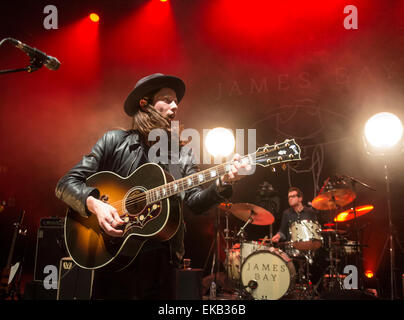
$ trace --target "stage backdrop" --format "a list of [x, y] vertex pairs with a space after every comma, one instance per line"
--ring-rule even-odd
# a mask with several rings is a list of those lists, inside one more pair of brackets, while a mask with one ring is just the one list
[[[55, 197], [54, 191], [57, 181], [86, 154], [105, 131], [120, 128], [130, 128], [131, 120], [123, 112], [123, 102], [137, 80], [146, 75], [157, 72], [179, 76], [186, 82], [186, 94], [179, 106], [178, 119], [185, 127], [200, 130], [221, 127], [244, 130], [247, 139], [247, 129], [256, 129], [256, 147], [294, 137], [302, 148], [304, 161], [284, 169], [257, 168], [255, 175], [247, 177], [235, 185], [231, 202], [259, 203], [258, 192], [261, 184], [265, 181], [271, 184], [279, 197], [279, 209], [271, 208], [276, 219], [272, 230], [277, 233], [283, 210], [287, 208], [287, 190], [291, 185], [303, 189], [305, 204], [314, 199], [326, 179], [334, 174], [352, 176], [372, 186], [375, 192], [356, 184], [357, 205], [370, 204], [376, 206], [372, 212], [358, 220], [364, 251], [364, 270], [373, 270], [381, 278], [386, 277], [388, 261], [384, 255], [388, 229], [386, 191], [382, 160], [367, 155], [361, 141], [365, 121], [376, 112], [389, 111], [404, 119], [403, 6], [402, 1], [328, 1], [324, 4], [317, 1], [236, 1], [224, 0], [208, 1], [158, 0], [126, 1], [52, 1], [57, 10], [57, 29], [46, 29], [44, 23], [50, 12], [44, 13], [47, 1], [16, 1], [1, 4], [0, 38], [13, 37], [58, 58], [62, 64], [58, 71], [50, 71], [44, 67], [33, 73], [20, 72], [0, 75], [0, 199], [8, 203], [0, 214], [1, 236], [1, 261], [4, 266], [10, 245], [12, 226], [21, 211], [26, 210], [25, 223], [28, 228], [28, 242], [25, 272], [32, 275], [36, 234], [40, 218], [48, 216], [64, 216], [66, 206]], [[186, 208], [186, 257], [191, 258], [193, 267], [205, 267], [205, 274], [209, 274], [212, 255], [208, 254], [214, 238], [215, 208], [198, 217]], [[402, 204], [404, 178], [401, 155], [392, 158], [389, 166], [391, 179], [393, 223], [398, 231], [404, 227]], [[0, 49], [1, 70], [28, 66], [29, 58], [21, 51], [6, 42]], [[349, 3], [358, 9], [358, 29], [344, 28], [344, 9]], [[269, 227], [247, 226], [248, 240], [256, 240], [269, 234]], [[397, 247], [397, 275], [403, 272], [403, 252]], [[230, 215], [231, 232], [237, 231], [243, 223]], [[100, 17], [99, 23], [91, 22], [87, 16], [96, 11]], [[330, 217], [323, 213], [320, 218], [324, 223]], [[403, 244], [402, 232], [398, 232], [398, 241]], [[224, 225], [224, 215], [221, 211], [221, 229]], [[343, 227], [352, 231], [352, 225]]]

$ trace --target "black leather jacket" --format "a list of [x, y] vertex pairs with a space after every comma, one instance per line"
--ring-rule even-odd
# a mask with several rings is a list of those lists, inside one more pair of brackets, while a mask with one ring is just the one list
[[[142, 164], [149, 162], [147, 155], [147, 148], [141, 140], [139, 134], [135, 131], [113, 130], [115, 131], [109, 131], [95, 144], [90, 154], [84, 156], [81, 161], [59, 180], [55, 191], [57, 197], [63, 201], [74, 210], [85, 216], [91, 215], [86, 206], [86, 199], [91, 195], [99, 199], [99, 190], [86, 186], [86, 179], [91, 175], [100, 171], [111, 171], [123, 177], [127, 177]], [[201, 213], [206, 211], [214, 205], [223, 201], [231, 196], [232, 192], [231, 186], [226, 187], [223, 191], [219, 193], [216, 186], [216, 183], [212, 183], [209, 187], [205, 188], [199, 187], [192, 188], [181, 194], [181, 198], [194, 213]], [[186, 148], [181, 148], [179, 162], [176, 170], [166, 165], [161, 165], [164, 169], [168, 171], [177, 179], [190, 175], [198, 171], [198, 166], [192, 161], [193, 157], [192, 153]], [[175, 236], [169, 240], [172, 262], [180, 263], [184, 255], [184, 223], [182, 223]]]

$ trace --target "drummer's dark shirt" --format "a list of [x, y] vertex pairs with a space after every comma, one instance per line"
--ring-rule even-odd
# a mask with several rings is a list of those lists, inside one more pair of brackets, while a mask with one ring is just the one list
[[278, 233], [279, 233], [281, 237], [280, 241], [290, 241], [290, 235], [289, 228], [293, 222], [303, 220], [318, 221], [317, 216], [317, 214], [314, 208], [306, 206], [305, 205], [303, 209], [300, 213], [296, 213], [296, 211], [292, 208], [291, 207], [285, 210], [282, 215], [282, 219], [280, 229]]

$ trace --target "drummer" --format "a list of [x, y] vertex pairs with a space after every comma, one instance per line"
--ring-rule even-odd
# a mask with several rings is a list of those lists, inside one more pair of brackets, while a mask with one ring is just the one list
[[290, 208], [286, 209], [282, 215], [282, 219], [280, 228], [277, 234], [272, 237], [272, 242], [276, 243], [280, 241], [290, 241], [290, 237], [289, 228], [293, 222], [303, 220], [318, 221], [315, 209], [311, 207], [305, 206], [302, 204], [303, 198], [303, 193], [299, 188], [295, 187], [291, 187], [288, 191], [288, 201]]

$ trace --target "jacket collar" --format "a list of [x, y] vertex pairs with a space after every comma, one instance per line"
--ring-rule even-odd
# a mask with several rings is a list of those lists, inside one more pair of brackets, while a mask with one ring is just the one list
[[130, 133], [131, 140], [129, 146], [131, 150], [133, 150], [142, 145], [140, 137], [140, 134], [135, 130], [131, 130]]

